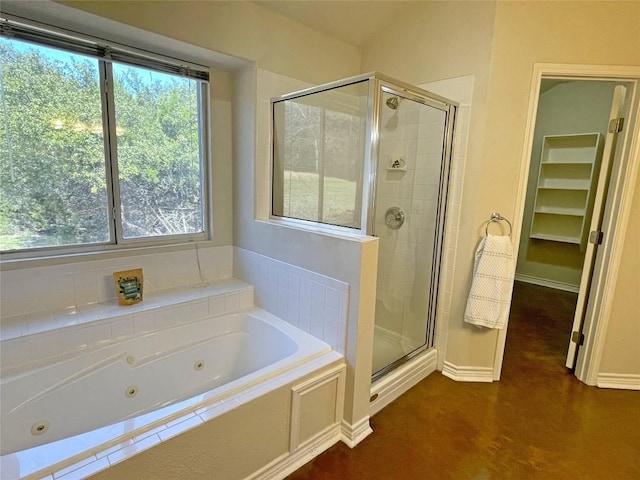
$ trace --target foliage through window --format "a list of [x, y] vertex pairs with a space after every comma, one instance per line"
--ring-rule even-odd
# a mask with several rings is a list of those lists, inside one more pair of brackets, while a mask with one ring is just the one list
[[78, 54], [0, 36], [0, 251], [22, 251], [33, 248], [125, 243], [137, 240], [206, 237], [205, 209], [203, 107], [206, 92], [200, 80]]
[[328, 91], [323, 91], [301, 97], [276, 101], [273, 105], [273, 166], [272, 211], [274, 215], [360, 229], [362, 205], [362, 182], [366, 132], [365, 127], [368, 86], [366, 81]]

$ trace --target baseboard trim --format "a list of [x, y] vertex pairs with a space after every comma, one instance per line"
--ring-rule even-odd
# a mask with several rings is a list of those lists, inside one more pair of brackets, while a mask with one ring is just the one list
[[489, 367], [457, 366], [449, 362], [445, 361], [442, 373], [445, 376], [453, 380], [463, 382], [477, 382], [490, 383], [494, 381], [493, 374], [493, 368]]
[[437, 369], [437, 350], [432, 348], [417, 355], [406, 363], [395, 369], [373, 384], [371, 388], [371, 396], [376, 398], [370, 404], [369, 414], [373, 415], [403, 394], [408, 390]]
[[341, 439], [349, 448], [353, 448], [373, 432], [369, 422], [370, 417], [368, 415], [354, 424], [350, 424], [343, 419], [341, 425]]
[[282, 455], [258, 471], [248, 476], [244, 480], [278, 480], [286, 477], [341, 440], [352, 449], [372, 432], [369, 421], [369, 415], [355, 424], [351, 425], [343, 420], [338, 424], [332, 425], [314, 437], [306, 441], [294, 451]]
[[286, 477], [341, 440], [342, 433], [340, 424], [335, 424], [325, 430], [305, 443], [293, 452], [287, 453], [281, 456], [263, 468], [251, 475], [245, 478], [245, 480], [278, 480]]
[[519, 274], [515, 274], [515, 280], [526, 283], [533, 284], [546, 287], [569, 292], [575, 293], [579, 293], [579, 285], [574, 285], [542, 278], [527, 275]]
[[596, 385], [600, 388], [633, 390], [640, 390], [640, 374], [626, 374], [600, 373], [598, 376]]

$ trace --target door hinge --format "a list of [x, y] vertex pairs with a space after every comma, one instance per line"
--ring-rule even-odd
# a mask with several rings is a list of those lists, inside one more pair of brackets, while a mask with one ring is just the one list
[[583, 345], [584, 341], [584, 334], [578, 331], [572, 331], [571, 341], [577, 344], [578, 346]]
[[624, 126], [624, 119], [623, 117], [615, 119], [612, 119], [609, 124], [609, 130], [608, 128], [609, 133], [618, 133], [622, 131]]
[[603, 232], [601, 231], [591, 231], [589, 237], [589, 242], [593, 244], [598, 245], [602, 244], [603, 238]]

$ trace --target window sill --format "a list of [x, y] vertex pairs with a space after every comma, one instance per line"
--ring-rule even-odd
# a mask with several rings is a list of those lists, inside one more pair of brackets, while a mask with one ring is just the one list
[[79, 263], [88, 261], [105, 260], [112, 258], [117, 258], [144, 255], [156, 253], [189, 250], [201, 247], [203, 248], [217, 246], [222, 246], [211, 240], [204, 240], [177, 244], [151, 245], [124, 247], [115, 247], [92, 251], [49, 254], [20, 258], [7, 253], [0, 254], [0, 271], [6, 271], [74, 263]]
[[343, 227], [287, 218], [272, 217], [268, 219], [258, 219], [255, 221], [265, 224], [273, 225], [278, 227], [291, 229], [308, 232], [340, 239], [360, 242], [365, 243], [377, 238], [365, 234], [359, 229]]

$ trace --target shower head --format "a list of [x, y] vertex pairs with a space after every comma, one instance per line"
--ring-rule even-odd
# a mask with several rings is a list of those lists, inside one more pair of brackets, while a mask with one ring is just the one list
[[399, 98], [396, 96], [394, 96], [386, 100], [386, 105], [390, 108], [394, 110], [395, 110], [398, 108], [399, 104]]

